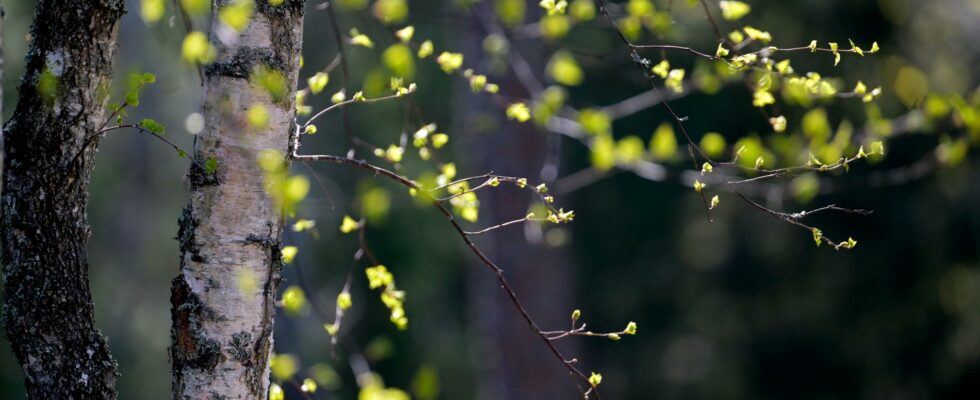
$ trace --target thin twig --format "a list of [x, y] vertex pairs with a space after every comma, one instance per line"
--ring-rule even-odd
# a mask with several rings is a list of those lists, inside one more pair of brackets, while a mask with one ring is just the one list
[[[443, 215], [452, 226], [470, 250], [489, 270], [495, 274], [498, 281], [512, 303], [535, 334], [539, 336], [554, 356], [560, 360], [568, 371], [588, 383], [590, 379], [576, 367], [573, 362], [565, 358], [560, 351], [543, 332], [519, 299], [514, 289], [504, 275], [504, 271], [485, 255], [471, 239], [469, 234], [462, 227], [451, 212], [446, 207], [444, 203], [430, 197], [429, 200]], [[368, 171], [376, 175], [385, 177], [421, 194], [427, 193], [414, 181], [388, 170], [359, 159], [329, 155], [293, 155], [293, 159], [301, 161], [321, 161], [352, 166]], [[591, 391], [595, 394], [597, 399], [602, 400], [596, 387], [590, 383]]]

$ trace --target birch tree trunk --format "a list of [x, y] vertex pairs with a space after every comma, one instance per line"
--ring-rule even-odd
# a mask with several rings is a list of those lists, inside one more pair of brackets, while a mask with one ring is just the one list
[[26, 70], [19, 89], [20, 97], [13, 116], [4, 129], [3, 192], [0, 207], [4, 298], [3, 319], [7, 337], [24, 371], [28, 397], [34, 399], [111, 399], [116, 397], [115, 386], [118, 373], [105, 339], [95, 327], [85, 247], [91, 231], [86, 218], [87, 191], [99, 139], [88, 141], [103, 125], [119, 20], [123, 13], [124, 0], [92, 0], [82, 1], [40, 0], [37, 6]]
[[[215, 17], [210, 40], [217, 50], [217, 60], [205, 69], [203, 111], [206, 129], [195, 139], [194, 157], [200, 162], [212, 158], [218, 161], [216, 172], [212, 176], [194, 163], [189, 174], [192, 186], [190, 202], [179, 221], [180, 273], [172, 282], [172, 342], [170, 350], [173, 399], [266, 399], [269, 382], [268, 362], [273, 348], [274, 301], [281, 270], [280, 237], [282, 216], [263, 188], [263, 173], [256, 160], [262, 150], [272, 149], [286, 154], [291, 130], [294, 126], [294, 101], [302, 38], [302, 19], [305, 0], [288, 0], [278, 6], [270, 6], [267, 0], [259, 0], [248, 27], [222, 42], [218, 34], [223, 28]], [[287, 94], [273, 97], [267, 89], [249, 80], [254, 71], [260, 67], [281, 73], [286, 82]], [[264, 107], [270, 117], [265, 128], [250, 126], [245, 116], [251, 107]], [[213, 3], [215, 14], [227, 0], [218, 0]]]

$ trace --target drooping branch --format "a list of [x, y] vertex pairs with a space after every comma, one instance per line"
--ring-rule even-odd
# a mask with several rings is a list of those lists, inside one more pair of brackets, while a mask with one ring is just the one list
[[[605, 0], [596, 0], [599, 5], [599, 12], [615, 30], [628, 56], [640, 70], [643, 75], [649, 82], [652, 90], [656, 95], [687, 143], [692, 161], [697, 169], [698, 158], [702, 159], [719, 175], [724, 186], [738, 198], [747, 204], [771, 216], [790, 224], [810, 231], [818, 245], [822, 242], [826, 242], [831, 246], [836, 249], [853, 247], [856, 242], [852, 240], [835, 242], [823, 236], [822, 231], [814, 227], [801, 222], [791, 214], [771, 209], [751, 199], [740, 190], [734, 180], [718, 167], [725, 165], [714, 160], [701, 149], [688, 132], [684, 123], [689, 118], [679, 116], [654, 82], [654, 76], [651, 70], [651, 63], [637, 53], [637, 49], [643, 47], [636, 45], [625, 36], [608, 10]], [[699, 182], [696, 182], [696, 190], [701, 196], [710, 221], [710, 211], [717, 203], [717, 196], [709, 203], [702, 187], [698, 187]], [[701, 2], [717, 34], [721, 41], [720, 31], [715, 23], [705, 2]], [[841, 161], [835, 163], [834, 168], [846, 165], [849, 160], [845, 158]], [[771, 171], [768, 177], [778, 176], [785, 171]], [[804, 49], [811, 50], [810, 46]], [[801, 168], [809, 168], [809, 165]], [[839, 50], [833, 49], [835, 53]]]
[[541, 338], [549, 350], [565, 367], [568, 371], [580, 379], [590, 387], [589, 391], [595, 394], [597, 399], [602, 400], [596, 386], [589, 383], [589, 377], [582, 372], [574, 365], [578, 361], [574, 359], [567, 359], [553, 343], [547, 332], [542, 330], [526, 309], [504, 274], [503, 270], [485, 255], [481, 249], [472, 241], [471, 234], [466, 231], [443, 202], [428, 195], [429, 192], [410, 179], [384, 168], [376, 166], [364, 160], [330, 155], [305, 155], [293, 154], [292, 159], [299, 161], [318, 161], [352, 166], [393, 181], [420, 195], [425, 195], [434, 207], [443, 215], [460, 237], [468, 248], [495, 276], [511, 302], [533, 332]]

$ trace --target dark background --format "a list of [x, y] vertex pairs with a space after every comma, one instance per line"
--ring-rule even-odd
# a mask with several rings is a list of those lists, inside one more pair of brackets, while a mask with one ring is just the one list
[[[827, 192], [802, 205], [780, 188], [760, 200], [788, 211], [830, 203], [876, 211], [869, 217], [827, 213], [812, 220], [834, 239], [852, 236], [860, 242], [854, 252], [815, 247], [809, 233], [769, 217], [724, 193], [714, 224], [706, 220], [700, 198], [680, 183], [651, 182], [622, 171], [557, 199], [578, 215], [574, 223], [544, 230], [509, 228], [481, 241], [506, 270], [534, 315], [549, 328], [564, 329], [571, 309], [580, 307], [591, 328], [612, 331], [636, 320], [640, 333], [618, 342], [601, 339], [571, 339], [563, 345], [585, 370], [602, 372], [604, 397], [612, 399], [737, 398], [973, 399], [980, 388], [980, 191], [974, 158], [896, 185], [873, 186], [868, 174], [908, 165], [933, 152], [940, 133], [964, 134], [954, 129], [908, 134], [887, 144], [889, 156], [882, 164], [855, 166], [847, 176], [832, 173], [821, 187]], [[350, 348], [364, 354], [389, 385], [409, 390], [421, 371], [436, 371], [442, 399], [574, 397], [567, 375], [520, 321], [492, 280], [436, 211], [418, 204], [400, 188], [345, 167], [296, 165], [293, 172], [318, 177], [300, 215], [318, 221], [319, 240], [287, 231], [285, 241], [301, 247], [297, 262], [286, 268], [287, 284], [297, 284], [296, 268], [302, 268], [310, 300], [331, 311], [357, 243], [335, 231], [343, 214], [358, 215], [357, 194], [381, 188], [392, 202], [385, 216], [369, 219], [368, 242], [406, 291], [410, 330], [396, 331], [360, 272], [355, 270], [354, 307], [334, 352], [316, 314], [277, 317], [276, 351], [296, 355], [302, 362], [301, 378], [318, 362], [340, 374], [336, 396], [320, 392], [318, 398], [354, 398], [356, 385], [345, 356]], [[89, 216], [94, 232], [89, 244], [90, 272], [99, 323], [121, 368], [121, 399], [169, 399], [169, 282], [177, 270], [176, 218], [187, 200], [186, 161], [158, 141], [120, 131], [104, 139], [92, 184]], [[872, 57], [846, 56], [835, 70], [829, 54], [794, 56], [794, 67], [882, 86], [886, 93], [879, 103], [885, 116], [901, 116], [909, 107], [895, 98], [897, 68], [910, 65], [926, 75], [931, 92], [972, 94], [980, 81], [980, 3], [970, 0], [782, 0], [752, 1], [753, 13], [742, 21], [772, 32], [779, 46], [805, 45], [811, 40], [881, 44], [882, 52]], [[456, 160], [462, 176], [494, 172], [527, 176], [535, 181], [550, 142], [546, 131], [505, 121], [500, 104], [473, 96], [459, 79], [446, 77], [432, 62], [415, 60], [420, 91], [413, 97], [427, 119], [452, 136], [449, 159]], [[185, 116], [199, 110], [200, 91], [198, 75], [178, 57], [183, 25], [167, 16], [154, 27], [146, 27], [133, 0], [121, 28], [116, 72], [121, 92], [128, 72], [145, 71], [157, 74], [159, 83], [148, 88], [133, 118], [152, 117], [168, 126], [168, 137], [189, 149], [194, 137], [184, 129]], [[570, 90], [570, 103], [578, 108], [610, 104], [643, 91], [644, 84], [606, 24], [598, 19], [574, 30], [562, 43], [518, 39], [513, 42], [538, 69], [556, 47], [570, 48], [586, 71], [586, 83]], [[691, 132], [721, 131], [729, 140], [767, 130], [769, 125], [750, 105], [751, 92], [735, 84], [712, 96], [693, 95], [673, 103]], [[416, 38], [433, 38], [437, 48], [466, 52], [468, 66], [484, 73], [494, 70], [478, 47], [484, 33], [471, 14], [448, 2], [412, 0], [409, 22], [417, 27]], [[4, 102], [7, 116], [15, 104], [34, 2], [6, 0]], [[395, 142], [402, 128], [402, 102], [351, 107], [355, 133], [380, 145]], [[303, 80], [337, 54], [324, 12], [311, 9], [306, 19]], [[675, 29], [666, 40], [702, 49], [714, 49], [715, 39], [700, 10], [674, 0]], [[503, 190], [482, 198], [482, 217], [501, 221], [522, 216], [528, 201], [524, 193]], [[338, 113], [318, 124], [321, 132], [307, 141], [303, 151], [338, 154], [346, 151]], [[636, 134], [646, 139], [669, 116], [656, 106], [615, 123], [615, 135]], [[22, 398], [22, 374], [6, 343], [0, 344], [0, 390], [6, 398]], [[351, 49], [354, 87], [380, 76], [376, 50]], [[560, 177], [588, 167], [588, 151], [568, 138], [560, 140]], [[384, 28], [365, 11], [341, 13], [342, 32], [356, 26], [385, 48]], [[842, 115], [864, 121], [857, 101], [828, 107], [835, 125]], [[527, 96], [506, 72], [491, 77], [508, 97]], [[694, 60], [685, 54], [671, 54], [672, 64], [690, 67]], [[340, 72], [333, 72], [327, 94], [339, 89]], [[535, 0], [527, 2], [528, 15], [538, 12]], [[311, 102], [323, 107], [329, 94]]]

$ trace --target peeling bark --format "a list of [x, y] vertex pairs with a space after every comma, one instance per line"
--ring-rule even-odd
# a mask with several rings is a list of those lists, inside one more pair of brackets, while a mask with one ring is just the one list
[[0, 211], [4, 297], [3, 319], [7, 337], [24, 371], [28, 397], [34, 399], [111, 399], [116, 397], [117, 366], [111, 356], [105, 339], [95, 327], [85, 247], [91, 231], [86, 218], [87, 190], [99, 140], [94, 140], [84, 149], [86, 140], [104, 124], [106, 97], [116, 45], [118, 22], [123, 13], [123, 0], [98, 0], [82, 1], [40, 0], [37, 6], [26, 70], [19, 89], [20, 97], [13, 116], [4, 128], [3, 191]]
[[[271, 356], [275, 293], [280, 281], [281, 262], [280, 241], [282, 215], [264, 191], [263, 173], [256, 160], [262, 150], [271, 149], [286, 154], [294, 118], [294, 102], [302, 37], [302, 20], [305, 1], [288, 0], [280, 6], [271, 6], [264, 1], [257, 2], [257, 10], [248, 27], [227, 44], [218, 38], [219, 22], [213, 17], [211, 40], [217, 51], [217, 61], [205, 69], [203, 111], [206, 129], [195, 139], [194, 157], [198, 160], [218, 159], [218, 170], [212, 175], [193, 165], [190, 172], [191, 200], [179, 221], [180, 273], [172, 282], [172, 342], [170, 350], [173, 399], [266, 399], [269, 382], [268, 362]], [[263, 88], [250, 82], [250, 75], [260, 66], [282, 73], [287, 82], [288, 94], [283, 98], [275, 98]], [[265, 107], [270, 117], [267, 128], [257, 129], [246, 123], [246, 111], [255, 104]], [[216, 11], [227, 1], [217, 0], [214, 4]]]

